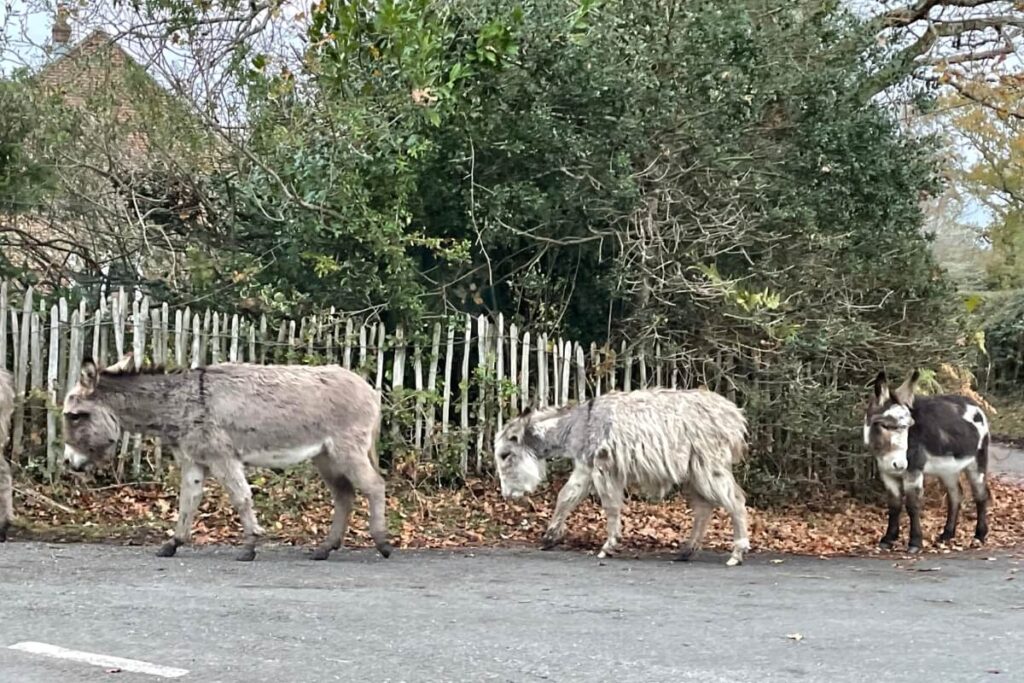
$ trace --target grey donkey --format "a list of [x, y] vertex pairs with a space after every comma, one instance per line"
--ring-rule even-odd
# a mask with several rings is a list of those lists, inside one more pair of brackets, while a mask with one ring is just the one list
[[334, 499], [334, 515], [327, 539], [313, 550], [313, 559], [323, 560], [341, 546], [347, 530], [357, 487], [369, 497], [370, 533], [381, 556], [389, 557], [393, 549], [387, 538], [385, 511], [385, 483], [374, 464], [381, 414], [381, 395], [356, 374], [338, 366], [283, 366], [228, 363], [167, 373], [158, 368], [137, 369], [130, 353], [115, 365], [100, 371], [92, 360], [85, 360], [77, 386], [66, 396], [63, 412], [66, 463], [75, 471], [111, 459], [122, 431], [158, 436], [173, 451], [181, 467], [179, 514], [174, 536], [161, 547], [157, 555], [168, 558], [190, 539], [194, 516], [201, 499], [205, 477], [212, 475], [225, 489], [241, 519], [244, 537], [238, 561], [253, 561], [257, 539], [264, 533], [256, 518], [244, 466], [283, 468], [311, 460], [328, 486]]
[[746, 453], [746, 420], [739, 408], [726, 398], [706, 390], [650, 389], [606, 394], [577, 405], [533, 411], [529, 409], [507, 424], [495, 439], [494, 454], [503, 496], [513, 499], [534, 491], [546, 477], [545, 460], [555, 457], [570, 457], [575, 465], [570, 478], [558, 495], [556, 508], [543, 539], [545, 549], [553, 547], [564, 536], [566, 518], [594, 489], [598, 494], [607, 518], [607, 538], [598, 557], [612, 554], [621, 537], [621, 513], [626, 485], [637, 484], [648, 493], [663, 496], [676, 485], [681, 486], [695, 513], [691, 537], [685, 542], [679, 560], [688, 560], [700, 547], [715, 506], [724, 507], [731, 516], [735, 538], [728, 566], [741, 564], [750, 545], [747, 533], [745, 495], [734, 477], [733, 467]]
[[0, 368], [0, 542], [6, 541], [8, 531], [14, 519], [13, 508], [13, 487], [11, 471], [4, 454], [9, 437], [14, 404], [13, 382], [10, 373]]

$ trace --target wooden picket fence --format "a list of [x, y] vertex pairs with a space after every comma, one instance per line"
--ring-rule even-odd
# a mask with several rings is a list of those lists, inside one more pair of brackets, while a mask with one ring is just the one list
[[[386, 407], [383, 433], [393, 454], [398, 449], [421, 461], [453, 457], [462, 473], [484, 469], [494, 432], [525, 405], [558, 406], [613, 390], [653, 386], [690, 386], [710, 379], [661, 357], [660, 348], [635, 350], [582, 344], [525, 330], [498, 318], [465, 315], [423, 322], [423, 330], [387, 329], [381, 321], [357, 319], [332, 310], [322, 315], [272, 324], [265, 315], [257, 320], [234, 314], [169, 306], [119, 291], [90, 305], [84, 300], [72, 311], [64, 298], [47, 302], [32, 290], [0, 284], [0, 367], [13, 370], [18, 405], [13, 419], [11, 459], [54, 476], [61, 467], [60, 407], [66, 394], [76, 383], [84, 357], [91, 357], [101, 366], [110, 364], [130, 349], [138, 359], [171, 367], [197, 367], [220, 362], [322, 364], [335, 362], [358, 372], [383, 393]], [[139, 435], [125, 435], [116, 471], [123, 476], [128, 466], [134, 478], [165, 466], [160, 442], [146, 449]]]

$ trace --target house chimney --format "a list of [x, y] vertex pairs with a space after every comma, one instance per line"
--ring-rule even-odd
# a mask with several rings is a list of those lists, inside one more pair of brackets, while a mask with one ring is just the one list
[[71, 36], [71, 29], [68, 20], [70, 12], [66, 5], [60, 4], [57, 9], [56, 18], [53, 25], [52, 32], [52, 41], [51, 50], [56, 56], [64, 53], [68, 50], [68, 46]]

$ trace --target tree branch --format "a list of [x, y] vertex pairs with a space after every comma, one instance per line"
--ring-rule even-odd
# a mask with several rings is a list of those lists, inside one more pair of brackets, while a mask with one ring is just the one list
[[919, 21], [927, 20], [932, 9], [937, 7], [946, 8], [968, 9], [981, 7], [987, 5], [1006, 5], [1005, 0], [920, 0], [912, 5], [902, 7], [888, 11], [876, 17], [875, 22], [879, 29], [907, 27]]
[[949, 85], [955, 89], [959, 95], [970, 101], [981, 105], [1005, 117], [1017, 120], [1024, 121], [1024, 110], [1011, 108], [1008, 106], [997, 101], [995, 97], [986, 97], [984, 94], [976, 92], [972, 85], [978, 85], [971, 81], [961, 82], [953, 78], [946, 78], [944, 79], [935, 79], [935, 81], [944, 83]]
[[[1011, 37], [1002, 35], [1003, 30], [1009, 28], [1024, 29], [1024, 15], [1002, 14], [993, 16], [931, 21], [924, 33], [913, 43], [899, 52], [871, 78], [866, 81], [859, 93], [861, 99], [865, 101], [910, 76], [920, 68], [936, 63], [965, 63], [976, 62], [1014, 52]], [[963, 53], [946, 59], [924, 60], [919, 59], [933, 48], [940, 39], [962, 36], [966, 34], [983, 32], [988, 30], [997, 30], [1004, 42], [1003, 46], [991, 50]], [[919, 20], [924, 20], [931, 9], [937, 6], [962, 7], [973, 7], [990, 4], [992, 0], [952, 0], [948, 2], [930, 1], [918, 3], [916, 14], [908, 13], [902, 16], [906, 19], [917, 16], [911, 21], [893, 23], [895, 19], [879, 24], [883, 28], [904, 27]]]

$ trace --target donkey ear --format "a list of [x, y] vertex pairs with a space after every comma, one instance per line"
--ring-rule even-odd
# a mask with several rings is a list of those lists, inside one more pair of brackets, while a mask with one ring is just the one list
[[880, 371], [877, 375], [873, 383], [874, 393], [874, 398], [877, 403], [882, 403], [889, 399], [890, 394], [887, 381], [887, 377], [885, 371]]
[[123, 374], [132, 373], [135, 369], [133, 354], [132, 352], [128, 352], [115, 364], [107, 368], [106, 372], [110, 374]]
[[894, 392], [893, 397], [899, 403], [909, 408], [913, 406], [916, 385], [920, 377], [919, 371], [915, 369], [909, 378]]
[[525, 406], [523, 410], [520, 414], [521, 417], [525, 417], [530, 415], [534, 413], [540, 409], [539, 400], [537, 396], [531, 398], [528, 406]]
[[98, 380], [98, 376], [99, 372], [95, 363], [92, 359], [85, 359], [82, 364], [79, 379], [79, 384], [87, 395], [95, 391]]

